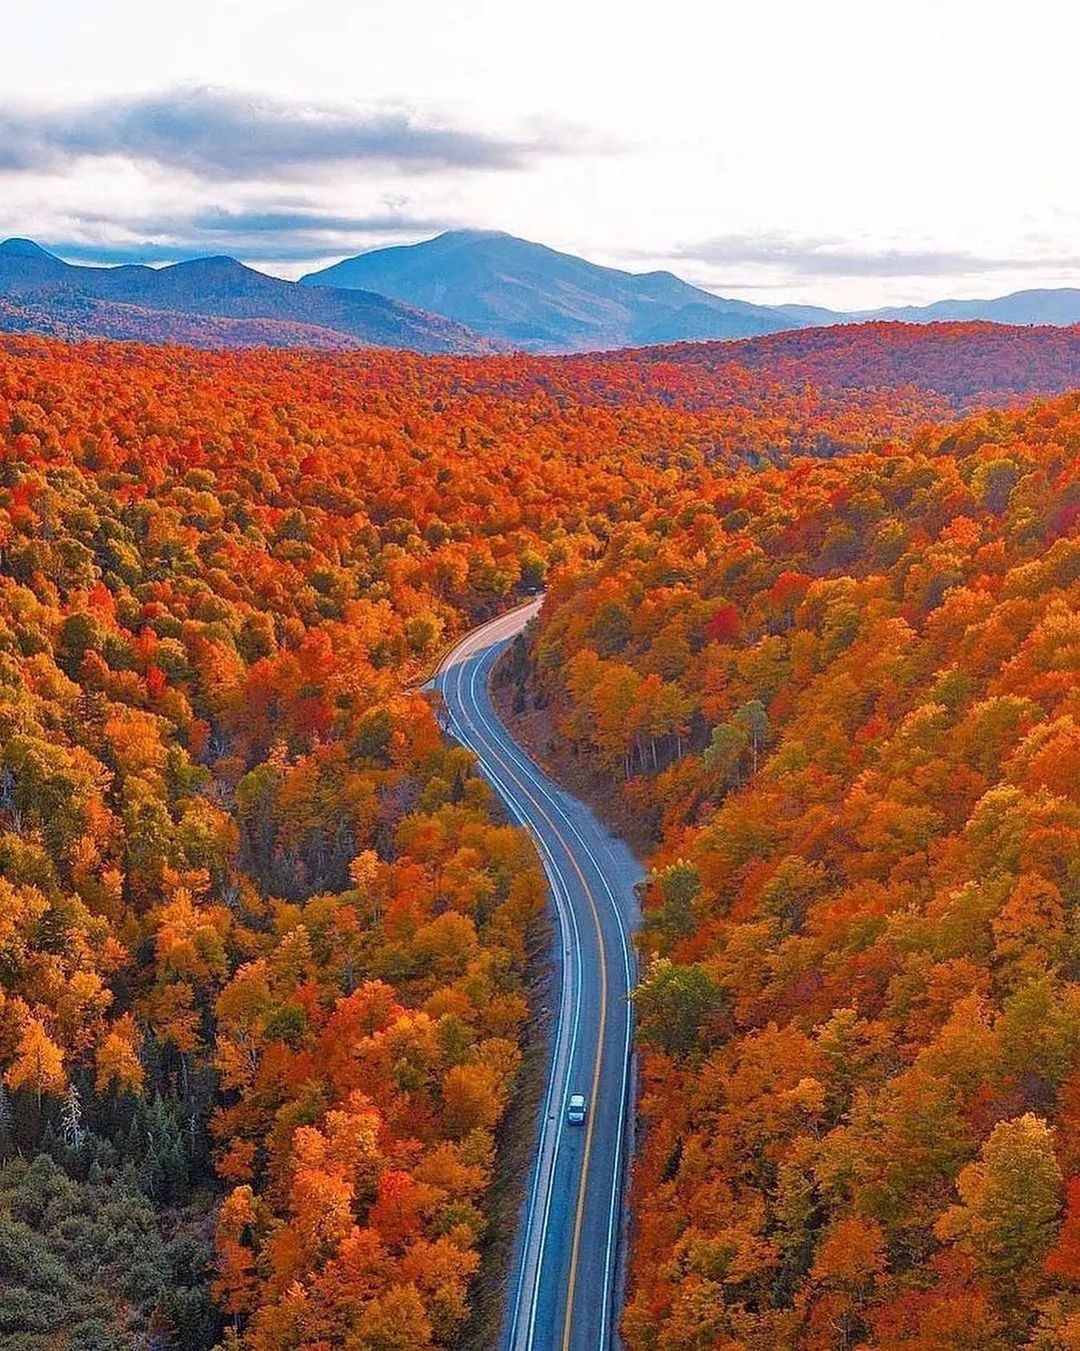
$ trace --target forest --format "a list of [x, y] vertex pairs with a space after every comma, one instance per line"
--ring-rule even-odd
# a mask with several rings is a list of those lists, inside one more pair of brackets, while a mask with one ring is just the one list
[[520, 1080], [533, 930], [546, 905], [540, 864], [418, 687], [449, 640], [523, 596], [548, 589], [539, 630], [516, 656], [521, 706], [541, 716], [552, 744], [615, 785], [605, 807], [635, 815], [650, 852], [641, 986], [635, 999], [643, 1074], [626, 1341], [632, 1348], [1069, 1348], [1080, 1338], [1079, 732], [1080, 400], [1059, 392], [1080, 384], [1080, 332], [969, 325], [869, 326], [575, 358], [423, 357], [394, 352], [200, 351], [8, 336], [0, 346], [0, 1338], [15, 1351], [152, 1347], [415, 1351], [461, 1344], [487, 1242], [487, 1207], [501, 1124]]
[[644, 1144], [634, 1167], [631, 1296], [623, 1331], [635, 1348], [1070, 1348], [1080, 1339], [1080, 680], [1080, 399], [1074, 394], [1019, 414], [985, 413], [882, 452], [726, 475], [711, 490], [618, 527], [601, 559], [557, 577], [519, 682], [546, 711], [550, 737], [619, 786], [607, 807], [647, 822], [651, 857], [637, 1006]]

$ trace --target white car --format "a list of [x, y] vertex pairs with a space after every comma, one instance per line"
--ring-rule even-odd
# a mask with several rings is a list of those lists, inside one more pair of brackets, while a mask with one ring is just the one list
[[570, 1124], [579, 1125], [584, 1122], [586, 1114], [585, 1099], [582, 1094], [572, 1094], [568, 1100], [567, 1119]]

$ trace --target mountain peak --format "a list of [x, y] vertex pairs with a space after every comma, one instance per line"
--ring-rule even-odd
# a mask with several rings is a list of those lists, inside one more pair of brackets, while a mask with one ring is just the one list
[[566, 352], [684, 340], [750, 336], [792, 326], [792, 319], [745, 302], [726, 300], [699, 289], [664, 271], [641, 275], [603, 266], [503, 231], [462, 229], [412, 244], [371, 250], [300, 279], [305, 286], [366, 289], [425, 311], [442, 314], [490, 337], [529, 351]]
[[442, 232], [437, 238], [443, 240], [478, 241], [501, 239], [512, 239], [516, 238], [504, 230], [463, 227]]
[[60, 261], [57, 257], [30, 239], [19, 237], [12, 237], [0, 242], [0, 252], [9, 256], [45, 259], [56, 262]]
[[468, 228], [458, 228], [444, 231], [438, 235], [409, 244], [392, 246], [388, 249], [377, 248], [366, 252], [375, 253], [399, 252], [407, 255], [418, 249], [422, 253], [439, 254], [452, 253], [464, 249], [482, 248], [486, 246], [516, 246], [524, 249], [542, 247], [533, 245], [505, 231], [492, 229]]
[[226, 274], [237, 273], [247, 273], [253, 271], [238, 260], [228, 255], [207, 255], [185, 260], [172, 264], [165, 270], [182, 269], [188, 273]]

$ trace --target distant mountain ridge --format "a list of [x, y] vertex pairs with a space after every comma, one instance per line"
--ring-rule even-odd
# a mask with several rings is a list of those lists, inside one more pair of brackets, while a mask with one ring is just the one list
[[1080, 289], [1067, 288], [1022, 290], [1002, 297], [983, 300], [943, 300], [919, 307], [912, 306], [890, 307], [860, 313], [856, 318], [915, 323], [946, 322], [977, 320], [1012, 325], [1072, 326], [1080, 322]]
[[880, 319], [916, 323], [976, 320], [1018, 325], [1043, 324], [1058, 326], [1080, 323], [1080, 290], [1058, 289], [1025, 291], [990, 300], [948, 300], [925, 306], [895, 307], [847, 313], [806, 305], [762, 305], [716, 296], [664, 271], [636, 274], [606, 267], [497, 231], [457, 230], [418, 243], [368, 251], [301, 278], [305, 286], [363, 287], [453, 318], [485, 334], [533, 352], [558, 352], [760, 336], [775, 332]]
[[301, 348], [339, 351], [372, 345], [347, 334], [309, 324], [270, 319], [239, 319], [158, 309], [101, 299], [73, 289], [58, 287], [44, 295], [0, 296], [0, 333], [22, 333], [55, 337], [71, 342], [105, 339], [152, 343], [167, 343], [211, 349], [256, 347]]
[[819, 316], [811, 320], [789, 310], [718, 297], [663, 271], [635, 274], [596, 264], [498, 231], [457, 230], [421, 242], [367, 252], [301, 278], [305, 287], [362, 287], [424, 309], [442, 313], [489, 336], [532, 352], [563, 352], [661, 344], [674, 341], [742, 338], [822, 322]]
[[99, 267], [69, 264], [28, 238], [14, 238], [0, 244], [0, 331], [50, 333], [73, 338], [103, 337], [204, 346], [400, 347], [427, 353], [479, 353], [504, 350], [563, 353], [759, 337], [784, 331], [880, 320], [917, 324], [977, 320], [1000, 324], [1069, 326], [1080, 323], [1080, 289], [1039, 289], [986, 300], [944, 300], [933, 304], [844, 313], [810, 305], [761, 305], [711, 294], [664, 270], [636, 274], [604, 266], [496, 230], [456, 230], [413, 244], [371, 250], [290, 282], [219, 255], [158, 267], [133, 264]]
[[16, 238], [0, 243], [0, 329], [12, 327], [11, 306], [21, 310], [23, 325], [31, 315], [31, 331], [55, 331], [70, 323], [80, 336], [126, 337], [137, 340], [185, 342], [200, 346], [301, 345], [349, 347], [364, 345], [413, 348], [423, 352], [480, 352], [492, 350], [491, 342], [451, 319], [422, 312], [389, 298], [359, 290], [310, 289], [264, 274], [226, 256], [212, 256], [159, 268], [137, 265], [94, 267], [69, 264], [29, 240]]

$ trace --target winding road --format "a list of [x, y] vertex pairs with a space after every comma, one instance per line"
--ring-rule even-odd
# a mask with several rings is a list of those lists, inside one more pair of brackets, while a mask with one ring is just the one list
[[[538, 599], [471, 632], [444, 660], [432, 682], [445, 698], [451, 735], [476, 753], [482, 771], [518, 823], [531, 830], [544, 866], [558, 930], [553, 955], [558, 976], [558, 1002], [549, 1052], [546, 1092], [516, 1245], [500, 1345], [508, 1351], [605, 1351], [618, 1343], [627, 1156], [630, 1140], [633, 1068], [629, 993], [635, 976], [631, 932], [638, 916], [634, 886], [643, 872], [628, 848], [600, 824], [589, 808], [549, 779], [513, 738], [495, 711], [489, 692], [490, 675], [499, 655], [540, 609]], [[581, 1126], [567, 1122], [567, 1099], [578, 1092], [586, 1099], [586, 1117]]]

